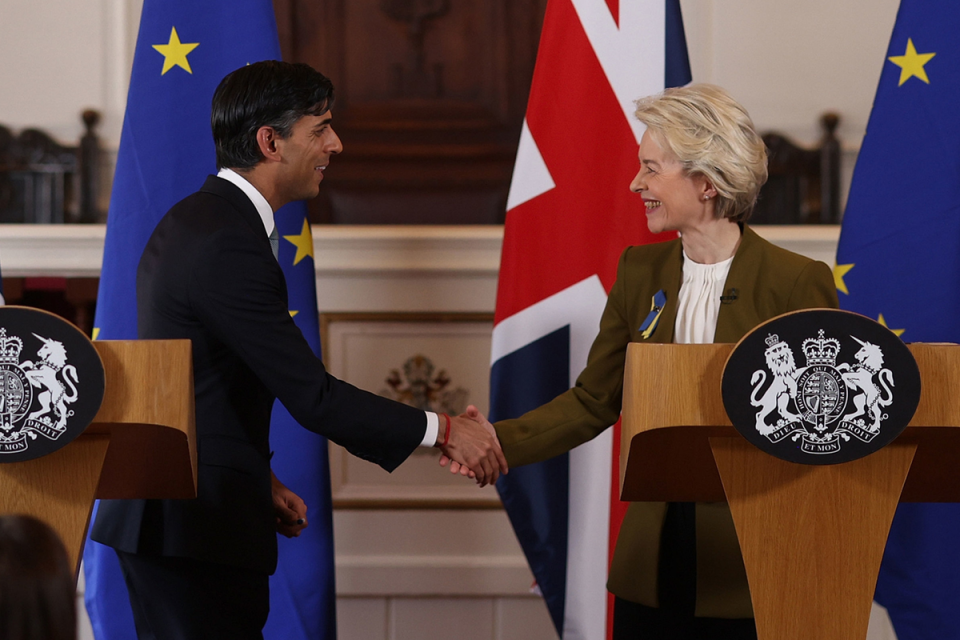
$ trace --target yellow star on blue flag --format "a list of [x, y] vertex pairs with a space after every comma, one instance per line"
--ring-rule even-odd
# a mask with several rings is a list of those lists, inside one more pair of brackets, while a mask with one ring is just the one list
[[200, 43], [181, 43], [180, 39], [175, 27], [172, 27], [170, 37], [167, 44], [156, 44], [151, 46], [164, 56], [164, 63], [162, 68], [161, 75], [165, 74], [176, 65], [191, 74], [193, 73], [188, 62], [187, 55], [197, 47]]
[[850, 295], [843, 277], [856, 265], [852, 264], [836, 264], [833, 269], [833, 273], [836, 289], [845, 294]]
[[918, 54], [912, 40], [908, 38], [906, 50], [904, 55], [896, 56], [890, 56], [888, 59], [901, 68], [898, 86], [902, 86], [906, 81], [912, 77], [916, 77], [925, 83], [929, 84], [929, 79], [926, 73], [924, 65], [934, 57], [937, 53], [932, 53]]
[[298, 234], [294, 235], [285, 235], [283, 238], [293, 244], [296, 248], [296, 253], [292, 265], [296, 265], [306, 257], [314, 258], [312, 234], [308, 220], [304, 218], [302, 228]]
[[889, 329], [894, 334], [899, 337], [905, 332], [905, 329], [890, 329], [885, 319], [883, 314], [880, 313], [876, 321], [884, 327]]

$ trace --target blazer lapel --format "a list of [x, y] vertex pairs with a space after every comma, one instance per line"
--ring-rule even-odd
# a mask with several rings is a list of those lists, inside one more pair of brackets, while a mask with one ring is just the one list
[[660, 273], [660, 282], [651, 284], [666, 293], [666, 304], [660, 318], [658, 325], [651, 337], [651, 342], [662, 343], [673, 343], [677, 312], [679, 291], [682, 281], [682, 244], [677, 241]]
[[743, 225], [740, 245], [735, 254], [724, 285], [714, 339], [714, 343], [737, 342], [740, 338], [739, 334], [735, 336], [730, 333], [738, 334], [734, 321], [738, 314], [738, 305], [747, 304], [741, 298], [750, 288], [749, 284], [757, 278], [757, 263], [755, 255], [758, 245], [758, 235], [747, 226]]

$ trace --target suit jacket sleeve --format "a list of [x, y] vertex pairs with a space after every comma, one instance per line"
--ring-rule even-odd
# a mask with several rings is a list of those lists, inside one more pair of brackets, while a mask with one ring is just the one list
[[617, 278], [608, 298], [601, 319], [599, 332], [590, 350], [586, 367], [577, 380], [575, 386], [550, 402], [515, 419], [500, 421], [494, 426], [509, 464], [517, 466], [544, 460], [566, 452], [595, 437], [619, 419], [622, 402], [623, 373], [627, 346], [632, 335], [626, 308], [626, 291], [630, 290], [626, 278], [625, 261], [628, 248], [620, 257]]
[[222, 229], [208, 238], [195, 266], [195, 277], [187, 288], [190, 302], [200, 321], [213, 335], [241, 358], [273, 395], [278, 398], [302, 426], [323, 435], [357, 455], [392, 471], [420, 444], [426, 428], [426, 417], [423, 411], [371, 394], [339, 380], [327, 373], [321, 361], [315, 356], [288, 312], [284, 280], [277, 262], [255, 242], [256, 237], [241, 229]]

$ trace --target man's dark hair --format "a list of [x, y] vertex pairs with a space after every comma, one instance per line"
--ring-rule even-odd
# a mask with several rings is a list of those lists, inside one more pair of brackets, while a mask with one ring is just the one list
[[211, 124], [215, 145], [218, 168], [248, 169], [253, 167], [263, 159], [256, 138], [257, 131], [264, 126], [272, 127], [280, 138], [286, 138], [296, 121], [306, 115], [320, 116], [333, 107], [334, 89], [330, 80], [306, 64], [275, 61], [263, 61], [244, 66], [230, 73], [221, 81], [214, 94], [212, 103]]

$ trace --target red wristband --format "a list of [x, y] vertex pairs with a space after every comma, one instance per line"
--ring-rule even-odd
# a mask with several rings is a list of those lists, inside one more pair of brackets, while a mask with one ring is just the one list
[[444, 417], [446, 422], [444, 438], [442, 443], [441, 443], [440, 447], [444, 447], [448, 444], [450, 436], [451, 426], [451, 420], [448, 414], [443, 413], [439, 415]]

